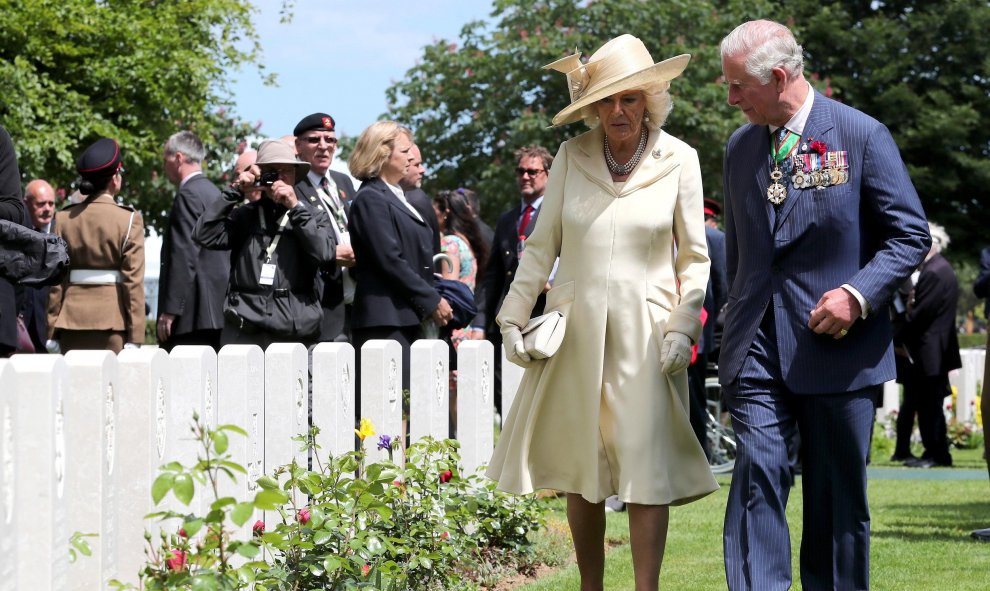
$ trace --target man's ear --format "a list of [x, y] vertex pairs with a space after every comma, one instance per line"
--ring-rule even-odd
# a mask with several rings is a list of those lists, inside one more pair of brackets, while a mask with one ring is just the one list
[[778, 93], [782, 93], [786, 87], [790, 77], [787, 71], [783, 68], [778, 66], [773, 68], [771, 72], [771, 82]]

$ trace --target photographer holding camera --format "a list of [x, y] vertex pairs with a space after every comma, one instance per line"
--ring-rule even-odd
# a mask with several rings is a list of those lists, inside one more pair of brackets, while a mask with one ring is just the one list
[[[290, 147], [280, 141], [264, 141], [259, 148], [257, 162], [240, 173], [230, 188], [223, 191], [222, 199], [207, 209], [194, 232], [195, 240], [205, 248], [231, 251], [231, 271], [224, 307], [225, 321], [220, 344], [256, 344], [263, 348], [274, 342], [298, 342], [308, 345], [317, 339], [323, 314], [319, 298], [318, 269], [333, 262], [335, 257], [335, 244], [329, 229], [330, 220], [323, 211], [300, 202], [294, 188], [296, 180], [308, 172], [309, 164], [296, 160]], [[239, 206], [246, 192], [255, 187], [262, 188], [262, 199]]]

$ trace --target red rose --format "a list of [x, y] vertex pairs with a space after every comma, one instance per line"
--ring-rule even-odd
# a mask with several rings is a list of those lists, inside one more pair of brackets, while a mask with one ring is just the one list
[[265, 530], [265, 523], [261, 520], [257, 520], [252, 527], [253, 534], [256, 536], [259, 536], [263, 534]]
[[440, 482], [442, 483], [446, 483], [450, 481], [452, 479], [453, 475], [451, 471], [452, 470], [446, 470], [440, 474]]
[[180, 528], [178, 531], [178, 535], [183, 538], [188, 538], [188, 534], [184, 528]]
[[303, 508], [298, 511], [297, 516], [297, 520], [300, 524], [305, 525], [310, 521], [311, 515], [309, 508]]
[[449, 532], [445, 531], [440, 534], [441, 539], [445, 540], [449, 538]]
[[362, 575], [363, 576], [367, 577], [370, 572], [371, 568], [369, 564], [364, 564], [361, 569]]
[[174, 572], [183, 571], [186, 565], [187, 555], [185, 551], [175, 549], [171, 551], [171, 558], [167, 559], [166, 562], [167, 567]]

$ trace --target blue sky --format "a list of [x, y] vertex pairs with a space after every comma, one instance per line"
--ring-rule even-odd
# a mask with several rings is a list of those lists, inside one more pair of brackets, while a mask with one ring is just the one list
[[338, 133], [356, 135], [386, 111], [385, 89], [403, 76], [422, 56], [422, 48], [437, 39], [458, 40], [462, 26], [471, 20], [487, 20], [491, 10], [491, 0], [296, 0], [292, 23], [280, 24], [278, 13], [282, 0], [254, 0], [261, 10], [254, 19], [263, 49], [262, 60], [267, 70], [278, 74], [278, 87], [267, 87], [262, 84], [255, 69], [249, 68], [237, 73], [232, 88], [236, 114], [249, 122], [262, 121], [261, 135], [276, 137], [289, 134], [302, 117], [314, 112], [327, 112], [336, 119]]

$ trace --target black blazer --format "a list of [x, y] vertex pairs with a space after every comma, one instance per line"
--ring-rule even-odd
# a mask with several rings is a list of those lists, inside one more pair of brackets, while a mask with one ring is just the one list
[[[488, 262], [479, 292], [485, 300], [477, 302], [478, 307], [484, 311], [486, 324], [486, 338], [497, 344], [501, 342], [501, 333], [495, 321], [498, 311], [514, 277], [519, 262], [517, 250], [519, 244], [518, 225], [521, 215], [521, 206], [517, 206], [501, 215], [497, 222]], [[545, 294], [540, 294], [531, 316], [537, 316], [543, 313], [545, 302]], [[529, 225], [523, 234], [528, 237], [535, 226], [540, 210], [538, 208], [531, 219]]]
[[434, 235], [434, 254], [441, 252], [441, 233], [438, 220], [430, 198], [421, 188], [415, 188], [405, 191], [406, 198], [415, 209], [421, 214]]
[[[0, 219], [4, 219], [30, 227], [29, 218], [21, 197], [20, 176], [13, 142], [5, 129], [0, 125]], [[14, 350], [18, 343], [16, 320], [19, 307], [17, 293], [13, 284], [0, 276], [0, 354]]]
[[222, 200], [220, 191], [205, 175], [199, 174], [188, 180], [175, 196], [161, 247], [158, 312], [177, 315], [172, 334], [179, 335], [198, 330], [223, 329], [223, 303], [230, 270], [229, 253], [202, 248], [192, 237], [197, 222], [208, 208]]
[[920, 274], [914, 289], [913, 304], [909, 305], [904, 324], [900, 329], [896, 340], [907, 349], [916, 368], [923, 375], [931, 377], [947, 375], [949, 371], [962, 367], [955, 321], [959, 292], [958, 280], [948, 261], [940, 254], [936, 254], [920, 266]]
[[[321, 303], [324, 313], [319, 337], [319, 341], [332, 342], [345, 331], [345, 315], [343, 278], [342, 269], [334, 262], [320, 268], [321, 292]], [[338, 197], [343, 205], [345, 213], [349, 214], [349, 203], [356, 196], [349, 176], [335, 171], [327, 171], [337, 186]], [[319, 199], [317, 189], [306, 175], [295, 184], [298, 199], [313, 207], [325, 211]], [[334, 206], [330, 203], [328, 215], [332, 216], [331, 224], [336, 224], [338, 213]], [[328, 228], [332, 234], [332, 228]]]
[[415, 326], [434, 312], [441, 298], [433, 286], [433, 234], [425, 222], [420, 220], [398, 199], [381, 179], [376, 178], [363, 183], [351, 206], [349, 229], [357, 263], [355, 268], [356, 290], [352, 316], [352, 328]]

